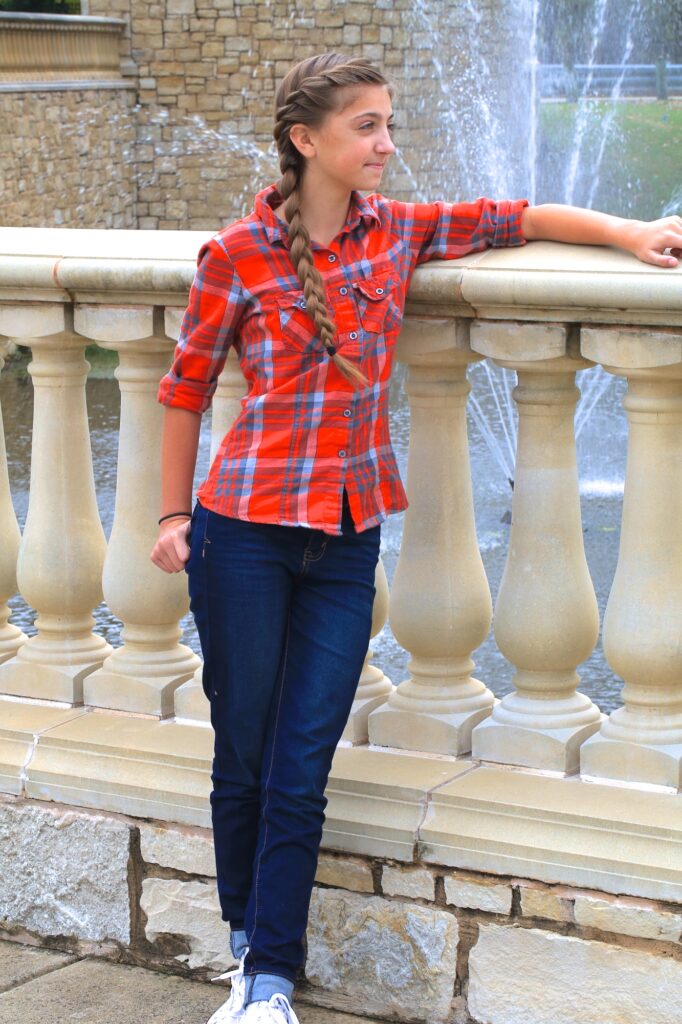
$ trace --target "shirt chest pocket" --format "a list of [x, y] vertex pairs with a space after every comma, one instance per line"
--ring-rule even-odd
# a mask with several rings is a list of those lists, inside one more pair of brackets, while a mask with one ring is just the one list
[[400, 289], [389, 275], [382, 275], [353, 282], [353, 288], [360, 319], [365, 331], [375, 334], [379, 334], [394, 330], [401, 325], [402, 317], [402, 310], [400, 300]]
[[276, 324], [279, 328], [279, 339], [284, 345], [291, 346], [303, 352], [312, 351], [316, 346], [315, 328], [313, 320], [307, 311], [307, 306], [302, 292], [292, 292], [277, 296], [276, 302], [277, 310]]

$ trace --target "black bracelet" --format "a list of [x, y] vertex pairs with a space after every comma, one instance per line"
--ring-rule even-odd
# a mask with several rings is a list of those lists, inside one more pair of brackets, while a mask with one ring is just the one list
[[192, 514], [190, 513], [180, 512], [178, 513], [173, 513], [162, 516], [158, 521], [159, 525], [165, 520], [181, 516], [185, 516], [191, 520]]

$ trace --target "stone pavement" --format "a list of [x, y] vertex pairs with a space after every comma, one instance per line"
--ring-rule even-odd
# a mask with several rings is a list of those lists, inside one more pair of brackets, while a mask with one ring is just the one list
[[[99, 958], [87, 958], [7, 941], [0, 941], [0, 1024], [205, 1024], [211, 1014], [228, 996], [228, 989], [220, 985], [197, 982], [136, 967], [112, 963]], [[381, 1024], [369, 1019], [296, 1003], [295, 1008], [301, 1024]]]

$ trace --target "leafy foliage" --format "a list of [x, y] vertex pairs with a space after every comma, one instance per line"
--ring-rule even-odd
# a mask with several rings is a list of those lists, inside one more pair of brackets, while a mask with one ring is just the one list
[[[675, 63], [682, 63], [682, 0], [568, 0], [559, 4], [549, 0], [542, 0], [539, 23], [539, 56], [542, 63], [561, 63], [567, 66], [588, 62], [591, 56], [596, 63], [654, 63], [662, 59]], [[592, 42], [600, 26], [598, 43]]]
[[61, 14], [79, 15], [81, 11], [81, 0], [0, 0], [0, 11], [22, 13]]

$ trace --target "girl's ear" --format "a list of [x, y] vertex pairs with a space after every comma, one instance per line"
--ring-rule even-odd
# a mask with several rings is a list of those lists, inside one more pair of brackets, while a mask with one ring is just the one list
[[290, 129], [289, 136], [294, 146], [303, 157], [308, 158], [314, 156], [316, 152], [316, 148], [312, 140], [308, 126], [301, 124], [295, 124]]

